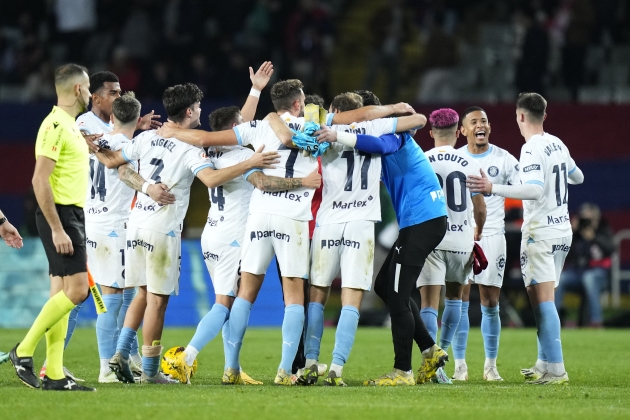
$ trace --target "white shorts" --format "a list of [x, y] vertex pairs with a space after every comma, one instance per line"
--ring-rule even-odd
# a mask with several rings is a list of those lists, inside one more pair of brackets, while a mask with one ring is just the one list
[[521, 242], [521, 251], [520, 262], [523, 279], [526, 287], [532, 285], [544, 282], [555, 282], [555, 287], [557, 287], [565, 260], [571, 247], [572, 235], [567, 237], [537, 241], [534, 241], [530, 238]]
[[506, 261], [506, 242], [504, 233], [500, 233], [489, 236], [482, 236], [482, 239], [478, 243], [485, 255], [489, 266], [478, 275], [473, 275], [472, 282], [486, 286], [502, 287], [503, 280]]
[[96, 233], [86, 228], [86, 248], [88, 268], [95, 282], [100, 285], [115, 288], [125, 288], [125, 234], [123, 231], [120, 236], [113, 237], [106, 235]]
[[321, 287], [330, 287], [340, 268], [341, 272], [342, 287], [369, 291], [371, 289], [374, 259], [374, 222], [360, 220], [337, 224], [329, 224], [316, 227], [313, 234], [311, 253], [312, 258], [310, 284]]
[[246, 226], [241, 257], [241, 271], [257, 275], [264, 275], [275, 253], [279, 264], [282, 276], [308, 279], [309, 265], [309, 230], [307, 221], [300, 221], [277, 215], [262, 213], [251, 213], [248, 218]]
[[170, 236], [150, 230], [129, 226], [127, 230], [126, 245], [126, 283], [127, 287], [147, 286], [147, 291], [154, 294], [164, 295], [178, 294], [181, 256], [181, 238], [177, 236]]
[[431, 252], [427, 258], [417, 281], [417, 287], [432, 285], [444, 285], [446, 281], [459, 283], [463, 285], [467, 283], [472, 274], [473, 252], [439, 250], [436, 249]]
[[215, 294], [235, 297], [238, 289], [238, 283], [240, 279], [240, 269], [241, 247], [215, 242], [210, 239], [210, 235], [206, 236], [202, 235], [201, 240], [202, 251], [205, 263], [211, 278]]

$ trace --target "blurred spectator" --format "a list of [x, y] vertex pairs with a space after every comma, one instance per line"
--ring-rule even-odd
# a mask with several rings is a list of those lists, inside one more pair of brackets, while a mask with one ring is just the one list
[[[120, 32], [120, 41], [121, 45], [125, 50], [129, 58], [143, 61], [152, 57], [155, 48], [159, 41], [159, 34], [154, 31], [155, 22], [153, 22], [147, 6], [148, 0], [135, 0], [132, 9], [126, 16], [127, 18]], [[125, 14], [119, 17], [124, 18]]]
[[318, 105], [319, 106], [323, 108], [325, 108], [324, 100], [320, 95], [314, 94], [310, 94], [305, 96], [305, 105], [312, 104]]
[[74, 62], [83, 64], [82, 60], [83, 58], [85, 44], [91, 31], [95, 30], [97, 25], [96, 4], [96, 0], [56, 0], [55, 5], [56, 25], [60, 41], [67, 46], [66, 57], [66, 61]]
[[566, 260], [564, 270], [561, 275], [560, 281], [555, 293], [555, 301], [559, 312], [563, 312], [563, 299], [566, 291], [583, 291], [590, 314], [590, 327], [601, 327], [603, 323], [603, 318], [600, 300], [601, 293], [607, 288], [611, 262], [611, 256], [615, 249], [613, 238], [613, 233], [607, 222], [601, 218], [599, 207], [591, 203], [585, 203], [580, 206], [578, 217], [573, 217], [571, 221], [573, 229], [573, 238], [571, 248]]
[[142, 81], [141, 90], [143, 98], [156, 101], [161, 101], [163, 92], [174, 83], [173, 81], [169, 64], [163, 60], [158, 60], [151, 67], [149, 74], [144, 77]]
[[561, 12], [569, 14], [568, 24], [564, 35], [565, 39], [565, 45], [562, 54], [562, 70], [565, 84], [570, 90], [573, 101], [577, 101], [579, 86], [584, 83], [584, 79], [586, 60], [586, 54], [587, 48], [591, 40], [594, 21], [594, 11], [591, 0], [563, 0]]
[[23, 97], [24, 102], [34, 102], [42, 100], [54, 100], [56, 97], [56, 93], [54, 83], [54, 69], [49, 61], [46, 61], [41, 64], [37, 72], [31, 74], [27, 77]]
[[140, 73], [135, 63], [129, 59], [128, 53], [124, 47], [119, 46], [114, 49], [111, 66], [109, 66], [109, 70], [118, 76], [120, 81], [120, 85], [124, 87], [125, 91], [137, 91], [140, 85]]
[[420, 69], [423, 73], [421, 77], [417, 100], [424, 103], [431, 102], [448, 102], [457, 100], [457, 92], [454, 86], [454, 69], [459, 60], [458, 45], [454, 36], [446, 32], [444, 28], [445, 18], [445, 14], [441, 12], [434, 14], [431, 24], [428, 38], [423, 56], [419, 64]]
[[376, 11], [370, 21], [371, 49], [367, 66], [367, 74], [364, 86], [366, 90], [373, 90], [376, 79], [381, 69], [385, 67], [387, 79], [387, 88], [386, 95], [383, 99], [386, 104], [392, 102], [397, 95], [400, 76], [399, 71], [402, 45], [410, 39], [411, 25], [407, 17], [412, 15], [404, 6], [404, 0], [389, 0], [387, 5]]
[[513, 17], [516, 25], [522, 27], [524, 36], [517, 63], [515, 81], [518, 92], [536, 92], [546, 97], [544, 79], [548, 69], [549, 47], [549, 37], [544, 27], [532, 10], [518, 9]]

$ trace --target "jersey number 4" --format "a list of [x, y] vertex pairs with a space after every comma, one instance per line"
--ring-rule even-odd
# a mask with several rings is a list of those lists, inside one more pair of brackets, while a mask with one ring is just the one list
[[90, 172], [91, 179], [92, 183], [91, 192], [91, 199], [94, 199], [98, 192], [100, 201], [104, 202], [106, 197], [106, 191], [105, 168], [104, 164], [99, 162], [95, 159], [91, 159]]
[[[449, 209], [455, 212], [460, 212], [465, 211], [467, 207], [466, 192], [466, 175], [459, 171], [454, 171], [449, 174], [446, 179], [446, 183], [444, 183], [442, 177], [438, 174], [436, 174], [440, 185], [445, 193]], [[456, 203], [455, 194], [456, 196], [455, 186], [459, 183], [459, 196], [460, 194], [459, 204]]]
[[223, 193], [223, 186], [219, 186], [211, 189], [211, 197], [212, 203], [218, 205], [218, 210], [223, 212], [224, 208], [225, 200]]

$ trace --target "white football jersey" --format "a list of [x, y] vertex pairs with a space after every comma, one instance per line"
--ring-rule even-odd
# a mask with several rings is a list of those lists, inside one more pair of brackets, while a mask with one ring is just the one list
[[[380, 154], [368, 154], [334, 142], [321, 159], [323, 180], [322, 201], [317, 216], [317, 224], [321, 225], [359, 220], [381, 221], [380, 191], [381, 159]], [[335, 125], [331, 127], [337, 131], [352, 132], [356, 134], [366, 134], [378, 137], [384, 134], [395, 133], [397, 122], [397, 118], [387, 118], [346, 125]]]
[[474, 244], [474, 228], [472, 222], [472, 214], [473, 210], [472, 195], [466, 186], [466, 180], [469, 175], [480, 175], [480, 167], [474, 159], [470, 159], [468, 155], [449, 146], [440, 146], [425, 152], [426, 156], [437, 176], [445, 197], [447, 206], [447, 230], [445, 236], [436, 249], [453, 251], [472, 252]]
[[129, 221], [129, 225], [166, 234], [172, 236], [180, 236], [183, 226], [183, 221], [189, 204], [190, 188], [196, 174], [201, 170], [213, 167], [204, 150], [179, 141], [174, 138], [165, 139], [157, 135], [155, 130], [149, 130], [134, 138], [133, 142], [129, 143], [122, 148], [123, 155], [127, 161], [139, 160], [139, 174], [147, 181], [153, 183], [163, 183], [169, 187], [176, 200], [174, 204], [163, 206], [155, 202], [147, 195], [139, 193], [132, 209]]
[[[115, 236], [125, 229], [124, 225], [128, 220], [131, 209], [131, 204], [135, 192], [121, 181], [118, 176], [118, 169], [108, 169], [96, 159], [95, 155], [90, 155], [90, 180], [87, 191], [86, 203], [84, 208], [86, 227], [95, 233]], [[100, 140], [101, 147], [114, 151], [121, 149], [131, 141], [123, 134], [105, 134]]]
[[[254, 189], [253, 185], [247, 181], [247, 177], [257, 170], [253, 170], [222, 185], [209, 190], [211, 204], [206, 225], [202, 236], [209, 235], [213, 242], [236, 246], [241, 246], [244, 235], [251, 197]], [[216, 169], [222, 169], [235, 165], [248, 159], [255, 153], [249, 149], [241, 146], [220, 146], [208, 148], [208, 157]]]
[[88, 134], [106, 134], [111, 132], [115, 128], [113, 123], [106, 123], [103, 121], [91, 111], [89, 111], [79, 116], [76, 120], [76, 124], [80, 131], [84, 131]]
[[543, 186], [544, 190], [543, 197], [539, 200], [523, 200], [524, 214], [524, 222], [522, 226], [522, 235], [523, 239], [531, 238], [536, 241], [566, 237], [572, 235], [568, 209], [568, 176], [576, 169], [576, 165], [570, 154], [568, 149], [560, 139], [547, 133], [536, 135], [531, 138], [522, 146], [520, 160], [520, 182], [526, 184], [535, 184]]
[[[472, 154], [468, 151], [467, 144], [457, 150], [476, 161], [486, 174], [488, 178], [493, 184], [509, 185], [515, 185], [519, 183], [519, 164], [517, 159], [505, 150], [496, 146], [491, 144], [486, 152], [479, 154]], [[494, 194], [484, 194], [487, 212], [486, 221], [483, 228], [482, 236], [490, 236], [496, 234], [505, 232], [505, 198]]]
[[[234, 128], [239, 144], [246, 145], [250, 144], [257, 150], [261, 145], [265, 145], [264, 151], [277, 151], [280, 156], [280, 162], [275, 164], [275, 169], [264, 169], [265, 175], [287, 178], [304, 178], [318, 168], [317, 159], [303, 156], [302, 150], [285, 147], [275, 134], [267, 121], [251, 121], [239, 125]], [[253, 189], [249, 213], [263, 213], [279, 215], [296, 220], [307, 221], [312, 219], [311, 204], [314, 192], [313, 188], [302, 187], [291, 191], [269, 192]], [[291, 117], [290, 125], [303, 127], [304, 118]], [[285, 116], [281, 118], [286, 121]]]

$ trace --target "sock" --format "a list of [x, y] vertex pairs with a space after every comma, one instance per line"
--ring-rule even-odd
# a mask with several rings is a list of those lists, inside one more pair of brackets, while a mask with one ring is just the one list
[[111, 359], [115, 353], [119, 334], [117, 322], [117, 316], [120, 310], [122, 303], [122, 294], [106, 294], [102, 296], [107, 312], [97, 315], [96, 328], [96, 332], [99, 357], [102, 359]]
[[230, 348], [227, 354], [226, 368], [230, 368], [238, 370], [240, 369], [240, 365], [239, 360], [242, 343], [247, 326], [252, 307], [252, 303], [248, 302], [248, 301], [238, 297], [234, 301], [230, 314], [229, 331], [227, 343]]
[[228, 308], [221, 304], [215, 303], [210, 310], [202, 319], [199, 323], [195, 333], [188, 345], [197, 350], [197, 353], [203, 349], [208, 343], [216, 337], [228, 318], [230, 312]]
[[130, 353], [131, 344], [133, 340], [137, 335], [136, 331], [131, 328], [127, 327], [123, 327], [120, 332], [118, 342], [116, 348], [116, 352], [120, 352], [124, 359], [129, 359]]
[[103, 376], [110, 372], [109, 364], [109, 360], [111, 359], [105, 359], [101, 358], [100, 361], [100, 375]]
[[[347, 361], [354, 342], [357, 330], [359, 318], [359, 310], [349, 304], [342, 307], [341, 315], [336, 329], [335, 342], [333, 353], [332, 365], [343, 366]], [[341, 372], [339, 372], [339, 377], [341, 376]]]
[[429, 307], [420, 310], [420, 316], [433, 340], [436, 341], [437, 333], [438, 329], [437, 318], [438, 312], [436, 309]]
[[540, 309], [537, 305], [537, 307], [533, 308], [537, 329], [537, 346], [538, 356], [536, 364], [536, 367], [543, 372], [547, 370], [547, 358], [540, 340], [540, 330], [541, 316]]
[[199, 350], [189, 344], [185, 349], [186, 357], [185, 356], [185, 361], [188, 366], [192, 366], [196, 358], [199, 353]]
[[535, 366], [539, 371], [543, 372], [547, 371], [548, 364], [547, 361], [544, 361], [540, 359], [537, 359]]
[[[117, 321], [119, 331], [124, 327], [124, 322], [126, 315], [128, 309], [135, 296], [136, 292], [135, 288], [124, 289], [122, 296], [122, 303], [121, 308], [118, 314]], [[137, 333], [133, 339], [131, 343], [131, 347], [130, 351], [131, 359], [135, 362], [138, 367], [141, 367], [141, 358], [139, 354], [139, 346], [137, 337]]]
[[468, 313], [469, 307], [469, 302], [462, 302], [461, 311], [461, 315], [460, 319], [455, 335], [453, 343], [453, 352], [456, 362], [457, 367], [457, 360], [461, 360], [465, 365], [465, 358], [467, 345], [467, 341], [470, 328]]
[[556, 363], [547, 363], [547, 371], [552, 374], [556, 376], [560, 376], [564, 374], [566, 372], [565, 367], [563, 362], [560, 362]]
[[303, 305], [295, 304], [285, 306], [284, 317], [282, 327], [282, 358], [278, 369], [284, 369], [287, 373], [291, 373], [293, 361], [297, 353], [299, 343], [303, 328], [305, 316]]
[[47, 362], [46, 375], [51, 379], [59, 380], [65, 377], [63, 370], [63, 361], [64, 339], [67, 333], [69, 314], [66, 314], [54, 325], [46, 332], [46, 350]]
[[81, 302], [73, 308], [74, 309], [70, 312], [67, 331], [65, 338], [64, 345], [64, 349], [67, 347], [71, 339], [77, 324], [78, 315], [81, 309], [83, 302]]
[[229, 336], [229, 318], [224, 324], [222, 330], [222, 335], [224, 354], [225, 363], [224, 366], [224, 370], [227, 369], [228, 358], [228, 354], [230, 353], [231, 346], [228, 346]]
[[157, 345], [149, 346], [143, 345], [142, 348], [143, 358], [142, 356], [143, 371], [147, 376], [151, 377], [155, 376], [158, 372], [160, 363], [161, 355], [163, 348], [161, 345]]
[[324, 307], [321, 303], [315, 302], [311, 302], [308, 306], [308, 318], [306, 334], [305, 352], [306, 360], [307, 358], [306, 366], [310, 368], [312, 360], [314, 360], [316, 364], [319, 359], [321, 342], [323, 336], [324, 322]]
[[43, 307], [27, 334], [16, 350], [18, 357], [32, 357], [36, 348], [38, 343], [48, 330], [52, 327], [61, 319], [67, 315], [75, 306], [65, 294], [62, 290], [49, 299]]
[[496, 358], [488, 358], [486, 357], [484, 364], [484, 369], [490, 368], [491, 367], [495, 367], [496, 369]]
[[332, 365], [331, 363], [330, 371], [335, 372], [335, 373], [338, 378], [342, 377], [343, 367], [344, 366], [338, 365], [333, 363]]
[[494, 307], [494, 308], [481, 305], [482, 316], [481, 325], [481, 330], [483, 339], [486, 358], [491, 359], [496, 359], [498, 354], [500, 332], [501, 330], [501, 324], [499, 310], [499, 306]]
[[465, 359], [457, 359], [456, 357], [455, 362], [455, 369], [456, 371], [458, 367], [462, 366], [466, 366], [466, 364]]
[[537, 337], [537, 344], [538, 354], [538, 358], [537, 360], [545, 363], [546, 365], [547, 361], [547, 358], [544, 352], [538, 336]]
[[539, 338], [542, 348], [547, 358], [548, 366], [553, 363], [559, 363], [563, 362], [562, 348], [560, 338], [560, 322], [557, 310], [554, 303], [550, 301], [542, 302], [538, 305], [540, 316]]
[[462, 300], [455, 300], [445, 299], [444, 303], [445, 307], [442, 316], [440, 340], [440, 347], [445, 351], [447, 351], [451, 344], [461, 317], [461, 310]]

